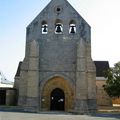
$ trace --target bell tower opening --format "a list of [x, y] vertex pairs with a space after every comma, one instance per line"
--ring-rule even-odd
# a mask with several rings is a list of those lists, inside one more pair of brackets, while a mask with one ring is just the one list
[[46, 21], [43, 21], [42, 24], [42, 34], [47, 34], [48, 32], [48, 25]]
[[75, 34], [76, 32], [76, 22], [73, 20], [71, 20], [69, 24], [69, 34]]
[[57, 19], [55, 23], [55, 34], [62, 34], [63, 32], [63, 25], [61, 20], [59, 19]]
[[64, 111], [65, 109], [65, 98], [64, 91], [62, 89], [58, 88], [55, 89], [51, 92], [50, 101], [51, 102], [50, 106], [50, 110], [52, 110], [55, 111], [53, 110], [60, 111]]

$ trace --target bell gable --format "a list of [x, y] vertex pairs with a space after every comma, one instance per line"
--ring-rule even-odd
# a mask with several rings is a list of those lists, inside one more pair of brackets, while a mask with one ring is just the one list
[[75, 34], [81, 37], [85, 40], [89, 41], [90, 39], [90, 27], [89, 25], [81, 16], [69, 3], [67, 0], [51, 0], [51, 1], [40, 13], [28, 26], [27, 29], [27, 37], [31, 39], [39, 39], [38, 35], [39, 36], [40, 36], [44, 34], [50, 34], [48, 35], [59, 34], [67, 35], [71, 34], [73, 35]]

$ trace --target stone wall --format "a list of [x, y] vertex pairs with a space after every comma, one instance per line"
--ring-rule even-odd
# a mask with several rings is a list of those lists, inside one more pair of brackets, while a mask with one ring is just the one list
[[96, 83], [97, 97], [97, 105], [100, 106], [111, 106], [112, 104], [112, 102], [110, 98], [104, 90], [103, 86], [106, 82], [105, 78], [101, 79], [101, 80], [98, 78], [97, 77]]

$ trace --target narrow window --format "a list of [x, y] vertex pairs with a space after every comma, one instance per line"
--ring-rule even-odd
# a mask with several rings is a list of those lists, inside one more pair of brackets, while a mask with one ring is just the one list
[[76, 25], [74, 20], [72, 20], [69, 25], [69, 34], [75, 34], [76, 32]]
[[48, 32], [48, 27], [47, 22], [43, 21], [42, 24], [42, 34], [47, 34]]

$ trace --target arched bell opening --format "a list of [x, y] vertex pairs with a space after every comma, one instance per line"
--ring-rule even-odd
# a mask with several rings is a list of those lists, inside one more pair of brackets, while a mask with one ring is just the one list
[[59, 19], [57, 19], [55, 23], [55, 34], [62, 34], [63, 32], [63, 25], [61, 20]]
[[55, 88], [51, 93], [50, 98], [50, 110], [55, 111], [64, 111], [65, 109], [65, 95], [63, 90], [59, 88]]
[[69, 34], [75, 34], [76, 32], [76, 22], [73, 20], [71, 20], [69, 24]]
[[42, 24], [42, 34], [47, 34], [48, 32], [48, 25], [46, 21], [43, 21]]

